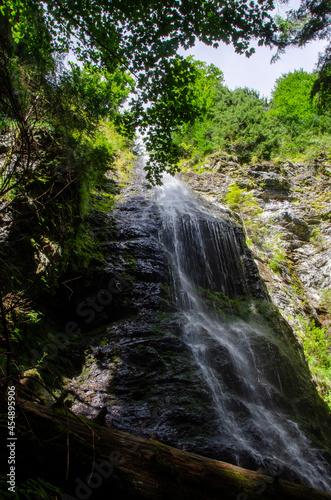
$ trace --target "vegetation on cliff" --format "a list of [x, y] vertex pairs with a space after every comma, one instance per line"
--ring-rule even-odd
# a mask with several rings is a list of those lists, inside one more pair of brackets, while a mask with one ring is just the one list
[[284, 317], [290, 324], [303, 346], [312, 376], [323, 398], [330, 406], [331, 398], [330, 364], [331, 360], [330, 337], [331, 318], [330, 313], [330, 221], [331, 199], [329, 194], [330, 186], [330, 161], [322, 158], [304, 162], [274, 161], [258, 160], [240, 165], [238, 157], [223, 151], [210, 155], [197, 165], [184, 163], [183, 176], [198, 193], [215, 202], [227, 205], [244, 228], [247, 242], [253, 252], [261, 274], [265, 281], [273, 301]]
[[[44, 2], [13, 0], [1, 5], [0, 14], [0, 109], [1, 161], [0, 208], [2, 220], [1, 246], [2, 348], [9, 360], [1, 365], [8, 376], [12, 349], [11, 342], [25, 344], [27, 325], [40, 323], [41, 313], [37, 300], [45, 293], [53, 294], [61, 275], [63, 280], [74, 278], [63, 274], [71, 267], [86, 266], [96, 252], [93, 236], [86, 223], [89, 210], [102, 202], [104, 211], [111, 208], [117, 187], [111, 183], [105, 188], [105, 173], [112, 169], [121, 150], [131, 154], [133, 137], [136, 129], [146, 132], [146, 142], [152, 158], [146, 173], [150, 181], [159, 182], [162, 169], [175, 170], [179, 152], [172, 131], [186, 123], [192, 123], [210, 107], [214, 86], [220, 78], [219, 70], [176, 55], [177, 48], [192, 46], [196, 37], [208, 44], [217, 45], [219, 41], [232, 42], [238, 52], [253, 53], [249, 41], [256, 36], [261, 44], [268, 43], [274, 26], [269, 13], [273, 4], [268, 0], [258, 4], [221, 6], [210, 1], [197, 3], [193, 10], [185, 3], [170, 3], [163, 7], [153, 0], [143, 4], [123, 2], [97, 4], [51, 0]], [[78, 63], [69, 63], [65, 60], [70, 51]]]
[[[84, 221], [95, 201], [95, 192], [102, 190], [105, 173], [113, 168], [120, 149], [129, 151], [131, 144], [116, 131], [114, 124], [119, 108], [132, 87], [133, 79], [117, 69], [112, 73], [89, 64], [82, 67], [73, 64], [65, 67], [52, 51], [47, 30], [41, 22], [32, 23], [32, 27], [16, 38], [10, 30], [9, 18], [1, 14], [1, 74], [0, 80], [1, 98], [1, 154], [0, 213], [2, 222], [1, 233], [1, 264], [2, 352], [7, 354], [7, 362], [2, 358], [0, 368], [10, 376], [10, 360], [16, 360], [14, 345], [24, 345], [26, 350], [19, 349], [21, 366], [28, 362], [28, 354], [31, 337], [27, 332], [40, 322], [43, 312], [39, 301], [43, 294], [54, 294], [60, 277], [69, 269], [87, 265], [96, 251], [93, 240]], [[108, 199], [110, 209], [113, 194], [109, 192]]]
[[222, 150], [237, 157], [241, 164], [262, 160], [300, 160], [325, 157], [331, 146], [331, 110], [320, 107], [317, 97], [312, 99], [311, 94], [313, 87], [317, 80], [317, 73], [310, 74], [301, 70], [282, 75], [277, 81], [270, 102], [260, 97], [256, 91], [247, 88], [231, 91], [222, 82], [221, 77], [214, 87], [214, 102], [202, 119], [196, 121], [194, 126], [186, 125], [176, 135], [177, 144], [181, 149], [182, 157], [198, 164], [206, 155]]

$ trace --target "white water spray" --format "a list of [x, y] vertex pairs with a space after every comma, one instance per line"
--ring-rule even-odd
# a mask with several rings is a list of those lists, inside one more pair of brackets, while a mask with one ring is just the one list
[[222, 297], [222, 303], [240, 296], [250, 295], [245, 268], [245, 256], [243, 235], [236, 224], [228, 222], [221, 212], [200, 201], [176, 178], [165, 176], [163, 186], [155, 190], [163, 222], [163, 228], [160, 238], [170, 255], [173, 263], [177, 306], [181, 310], [183, 339], [190, 348], [204, 380], [210, 390], [219, 418], [219, 438], [224, 454], [221, 458], [231, 460], [239, 465], [260, 464], [277, 474], [286, 469], [288, 477], [299, 478], [302, 483], [331, 493], [328, 465], [323, 459], [322, 453], [314, 447], [292, 416], [299, 415], [294, 411], [295, 381], [298, 376], [297, 365], [293, 365], [292, 357], [300, 358], [295, 342], [276, 331], [260, 316], [254, 313], [254, 301], [250, 302], [252, 311], [248, 310], [245, 318], [236, 315], [216, 314], [204, 298]]

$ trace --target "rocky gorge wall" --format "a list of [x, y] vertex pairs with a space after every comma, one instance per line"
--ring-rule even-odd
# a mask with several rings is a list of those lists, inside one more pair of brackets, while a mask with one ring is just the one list
[[[268, 289], [276, 305], [282, 309], [291, 323], [295, 326], [294, 316], [303, 310], [298, 303], [294, 293], [290, 294], [289, 285], [297, 279], [301, 284], [302, 297], [307, 301], [306, 308], [327, 326], [331, 323], [323, 306], [323, 290], [331, 290], [331, 162], [317, 161], [310, 164], [285, 162], [278, 165], [270, 162], [241, 166], [236, 159], [223, 153], [210, 158], [200, 166], [199, 173], [188, 171], [182, 173], [183, 178], [193, 190], [205, 198], [218, 204], [224, 205], [225, 196], [230, 185], [234, 183], [252, 193], [263, 210], [256, 219], [257, 229], [260, 233], [260, 242], [251, 246], [262, 276], [268, 285]], [[271, 276], [265, 266], [272, 257], [278, 239], [280, 248], [286, 255], [280, 263], [280, 274]], [[286, 258], [294, 265], [289, 269]], [[282, 281], [279, 287], [279, 277]]]
[[[236, 455], [228, 444], [225, 448], [220, 437], [220, 422], [211, 388], [206, 382], [189, 346], [183, 339], [183, 319], [177, 307], [174, 291], [173, 270], [169, 252], [160, 239], [162, 224], [160, 209], [152, 195], [143, 189], [139, 178], [137, 183], [129, 184], [114, 210], [99, 219], [95, 214], [92, 221], [96, 234], [99, 224], [104, 227], [103, 241], [100, 247], [105, 264], [94, 277], [90, 275], [74, 292], [75, 311], [81, 311], [77, 321], [85, 333], [70, 346], [69, 358], [79, 360], [63, 376], [63, 387], [74, 412], [92, 418], [102, 418], [105, 425], [146, 437], [156, 438], [162, 442], [214, 458], [236, 463]], [[287, 324], [268, 301], [265, 285], [261, 279], [251, 253], [246, 244], [240, 244], [239, 260], [245, 263], [248, 287], [247, 298], [265, 306], [263, 324], [271, 323], [279, 340], [268, 340], [264, 347], [260, 346], [260, 354], [265, 361], [258, 366], [272, 387], [270, 403], [277, 402], [285, 413], [294, 416], [316, 445], [328, 450], [330, 441], [328, 433], [330, 416], [309, 379], [309, 373], [299, 346]], [[207, 173], [183, 173], [197, 192], [213, 201], [213, 208], [221, 213], [230, 231], [243, 235], [238, 222], [230, 219], [233, 214], [224, 207], [220, 210], [218, 196], [225, 191], [232, 178], [223, 184], [225, 174], [216, 171], [214, 164]], [[207, 347], [208, 357], [220, 376], [229, 373], [229, 385], [242, 392], [242, 385], [230, 366], [226, 368], [222, 354], [215, 356], [216, 343], [210, 341]], [[240, 310], [242, 302], [214, 295], [207, 297], [207, 302], [223, 314], [248, 316], [247, 309]], [[279, 355], [285, 347], [280, 347], [280, 339], [293, 353], [293, 358], [285, 371], [284, 388], [279, 385], [272, 362], [276, 363]], [[241, 424], [250, 426], [251, 417], [236, 397], [230, 411], [239, 411]], [[241, 454], [240, 464], [252, 468], [257, 467], [261, 459], [249, 454]], [[285, 477], [294, 479], [290, 468], [284, 471]], [[264, 427], [261, 431], [267, 442], [269, 437]], [[290, 358], [289, 354], [284, 352], [286, 360]]]
[[[242, 206], [242, 216], [245, 222], [248, 243], [273, 302], [290, 325], [301, 342], [308, 322], [324, 329], [327, 335], [331, 333], [331, 162], [326, 160], [315, 160], [311, 163], [271, 162], [264, 162], [247, 165], [240, 165], [236, 157], [222, 152], [209, 157], [198, 167], [184, 167], [182, 177], [192, 189], [204, 198], [220, 206], [227, 207], [226, 196], [229, 189], [234, 183], [252, 196], [257, 203], [260, 210], [255, 212], [248, 207]], [[331, 402], [331, 378], [326, 374], [312, 373], [326, 401]], [[238, 215], [232, 212], [232, 216], [238, 220]]]
[[75, 413], [93, 418], [104, 408], [104, 424], [143, 437], [156, 437], [162, 442], [210, 456], [217, 456], [217, 444], [214, 439], [217, 432], [216, 414], [210, 395], [193, 363], [188, 349], [181, 337], [179, 319], [173, 302], [168, 254], [158, 239], [161, 223], [159, 209], [145, 191], [145, 196], [137, 195], [137, 190], [131, 186], [124, 195], [124, 199], [108, 217], [108, 227], [112, 228], [102, 250], [106, 264], [97, 287], [87, 287], [79, 292], [75, 303], [82, 303], [83, 296], [97, 297], [100, 290], [107, 289], [107, 283], [115, 276], [124, 284], [123, 288], [86, 329], [87, 338], [73, 347], [79, 356], [84, 351], [82, 363], [64, 381], [64, 387]]

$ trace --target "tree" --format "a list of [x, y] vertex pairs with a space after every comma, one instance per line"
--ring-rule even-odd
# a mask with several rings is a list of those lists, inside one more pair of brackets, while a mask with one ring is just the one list
[[223, 83], [220, 77], [215, 83], [210, 93], [211, 103], [201, 119], [192, 124], [182, 128], [176, 136], [176, 140], [181, 147], [182, 156], [190, 159], [194, 164], [204, 159], [206, 155], [222, 149], [233, 155], [242, 163], [247, 163], [251, 161], [253, 156], [260, 159], [270, 159], [271, 154], [278, 146], [278, 137], [272, 129], [271, 118], [266, 111], [268, 107], [266, 100], [260, 97], [256, 91], [246, 88], [238, 88], [233, 91], [229, 90]]
[[306, 155], [307, 158], [324, 156], [330, 142], [330, 132], [331, 128], [330, 115], [322, 109], [319, 97], [316, 95], [313, 99], [314, 89], [320, 78], [317, 72], [307, 73], [301, 69], [283, 75], [277, 79], [272, 94], [272, 98], [270, 104], [270, 109], [266, 114], [273, 120], [275, 131], [277, 130], [281, 154], [287, 156]]
[[[329, 0], [302, 0], [298, 9], [290, 9], [285, 19], [279, 16], [275, 19], [278, 25], [278, 30], [272, 38], [272, 42], [278, 47], [277, 59], [289, 46], [297, 46], [301, 47], [314, 40], [328, 40], [330, 43], [331, 27], [331, 8]], [[331, 81], [330, 77], [331, 67], [331, 42], [325, 49], [325, 53], [320, 55], [318, 62], [319, 75], [312, 89], [312, 95], [318, 95], [319, 99], [319, 103], [322, 108], [330, 109], [331, 101]], [[288, 4], [288, 0], [283, 1]]]
[[294, 118], [303, 120], [312, 117], [313, 114], [317, 112], [316, 105], [311, 99], [311, 92], [317, 78], [316, 74], [311, 74], [306, 72], [301, 69], [283, 75], [276, 80], [275, 86], [272, 92], [272, 100], [271, 113], [273, 116], [277, 116], [285, 118]]
[[8, 18], [0, 13], [0, 213], [2, 238], [0, 252], [1, 280], [0, 289], [0, 351], [5, 339], [6, 373], [8, 382], [12, 346], [21, 340], [23, 328], [36, 317], [33, 305], [42, 294], [57, 286], [57, 280], [67, 267], [70, 256], [75, 255], [76, 262], [84, 253], [92, 254], [90, 241], [81, 226], [88, 209], [92, 190], [102, 183], [104, 173], [112, 167], [117, 147], [113, 123], [119, 111], [133, 84], [133, 78], [118, 68], [111, 73], [88, 64], [80, 68], [74, 65], [66, 69], [61, 62], [59, 55], [52, 52], [51, 43], [42, 17], [33, 18], [31, 30], [18, 37]]
[[331, 46], [326, 48], [325, 53], [320, 55], [318, 63], [319, 73], [318, 79], [316, 80], [312, 89], [312, 95], [317, 97], [317, 104], [319, 108], [320, 112], [331, 111]]
[[[278, 16], [277, 21], [279, 30], [274, 39], [282, 53], [289, 45], [303, 46], [313, 40], [320, 39], [329, 39], [331, 32], [330, 22], [331, 18], [331, 12], [330, 3], [326, 0], [302, 0], [298, 9], [290, 9], [285, 19]], [[282, 2], [287, 4], [288, 0]]]
[[[198, 116], [206, 114], [213, 104], [216, 84], [223, 79], [221, 71], [213, 65], [208, 65], [190, 57], [185, 60], [177, 59], [171, 77], [173, 81], [163, 89], [158, 101], [153, 107], [146, 111], [147, 119], [144, 126], [145, 131], [155, 130], [154, 138], [148, 138], [147, 143], [150, 153], [150, 164], [153, 168], [147, 172], [147, 180], [159, 182], [165, 161], [169, 159], [171, 153], [174, 164], [182, 152], [181, 144], [176, 139], [176, 133], [187, 133], [194, 125]], [[160, 129], [167, 120], [168, 124], [166, 131]], [[190, 68], [191, 75], [187, 77], [186, 68]], [[160, 141], [159, 147], [155, 147], [158, 136]], [[175, 167], [171, 167], [169, 171], [175, 171]]]
[[265, 99], [261, 98], [256, 91], [246, 88], [238, 88], [233, 91], [231, 91], [225, 87], [218, 86], [216, 96], [215, 107], [213, 111], [214, 133], [216, 143], [220, 146], [224, 147], [227, 151], [236, 155], [241, 163], [246, 163], [251, 161], [253, 155], [263, 159], [270, 159], [270, 148], [274, 147], [275, 137], [270, 134], [270, 127], [266, 113], [267, 103]]
[[[237, 52], [249, 55], [255, 51], [249, 46], [252, 39], [257, 37], [259, 45], [269, 43], [274, 27], [270, 12], [274, 6], [272, 0], [259, 0], [255, 2], [244, 0], [233, 0], [229, 2], [209, 0], [192, 3], [188, 0], [169, 0], [161, 3], [157, 0], [133, 1], [129, 2], [121, 0], [94, 2], [87, 0], [78, 3], [74, 0], [48, 0], [44, 2], [15, 0], [10, 0], [0, 9], [8, 20], [14, 41], [18, 44], [33, 25], [41, 24], [46, 30], [41, 36], [36, 28], [32, 43], [47, 43], [52, 53], [65, 54], [71, 49], [78, 59], [105, 68], [112, 73], [117, 68], [129, 70], [136, 80], [136, 93], [130, 104], [131, 112], [124, 113], [118, 125], [131, 134], [138, 127], [148, 132], [147, 147], [156, 154], [158, 166], [173, 172], [178, 158], [178, 151], [171, 138], [172, 130], [189, 118], [190, 123], [204, 111], [192, 101], [190, 93], [186, 94], [185, 87], [197, 78], [196, 68], [176, 54], [179, 47], [187, 48], [192, 47], [197, 39], [217, 48], [219, 41], [233, 44]], [[157, 164], [152, 160], [148, 168], [151, 181], [160, 182], [159, 171], [155, 169]]]

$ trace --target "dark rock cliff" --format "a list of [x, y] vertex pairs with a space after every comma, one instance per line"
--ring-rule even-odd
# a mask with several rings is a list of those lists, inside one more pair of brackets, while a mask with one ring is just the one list
[[[104, 246], [105, 268], [101, 287], [115, 275], [122, 283], [124, 288], [104, 310], [102, 323], [106, 323], [95, 331], [91, 325], [92, 330], [85, 348], [86, 357], [82, 371], [65, 382], [74, 402], [71, 409], [80, 414], [94, 418], [103, 406], [107, 406], [106, 424], [112, 427], [150, 438], [156, 432], [160, 441], [212, 456], [217, 456], [217, 446], [214, 439], [217, 431], [216, 418], [211, 396], [204, 384], [187, 347], [181, 338], [180, 325], [173, 303], [168, 254], [158, 239], [161, 224], [159, 211], [154, 202], [145, 198], [132, 196], [127, 202], [119, 205], [109, 218], [109, 226], [113, 227], [109, 241]], [[95, 298], [99, 291], [95, 289]]]
[[[79, 307], [78, 322], [84, 333], [84, 339], [73, 345], [67, 356], [80, 358], [80, 363], [73, 363], [74, 369], [67, 371], [63, 383], [74, 412], [93, 419], [103, 407], [105, 425], [146, 437], [153, 437], [164, 443], [211, 457], [235, 463], [239, 461], [228, 442], [225, 446], [220, 433], [220, 418], [215, 408], [215, 399], [190, 348], [183, 338], [185, 325], [178, 309], [173, 265], [168, 250], [160, 237], [162, 222], [159, 208], [150, 196], [138, 196], [131, 194], [100, 222], [107, 228], [102, 250], [105, 266], [93, 277], [93, 271], [75, 291], [76, 314]], [[328, 450], [330, 442], [330, 416], [309, 378], [309, 373], [300, 348], [289, 327], [272, 305], [251, 254], [244, 242], [243, 233], [236, 222], [229, 220], [223, 210], [222, 224], [239, 237], [239, 259], [242, 263], [246, 289], [246, 297], [257, 306], [262, 330], [272, 327], [278, 340], [255, 346], [263, 362], [254, 368], [266, 377], [273, 391], [267, 396], [290, 418], [296, 420], [318, 447]], [[225, 360], [219, 347], [212, 340], [208, 345], [207, 356], [214, 371], [238, 394], [231, 404], [231, 411], [236, 411], [243, 426], [248, 426], [252, 417], [240, 400], [245, 396], [242, 384]], [[239, 288], [231, 297], [224, 298], [206, 297], [223, 317], [256, 320], [257, 316], [234, 300], [241, 297], [244, 290]], [[253, 468], [259, 465], [259, 459], [241, 453], [240, 464]], [[281, 369], [283, 381], [279, 381], [275, 368], [281, 359], [289, 364]], [[282, 471], [287, 478], [294, 479], [290, 469]], [[270, 430], [264, 429], [266, 439], [271, 438]], [[239, 278], [234, 273], [229, 279], [229, 283]], [[97, 232], [98, 220], [96, 216], [94, 223]]]

